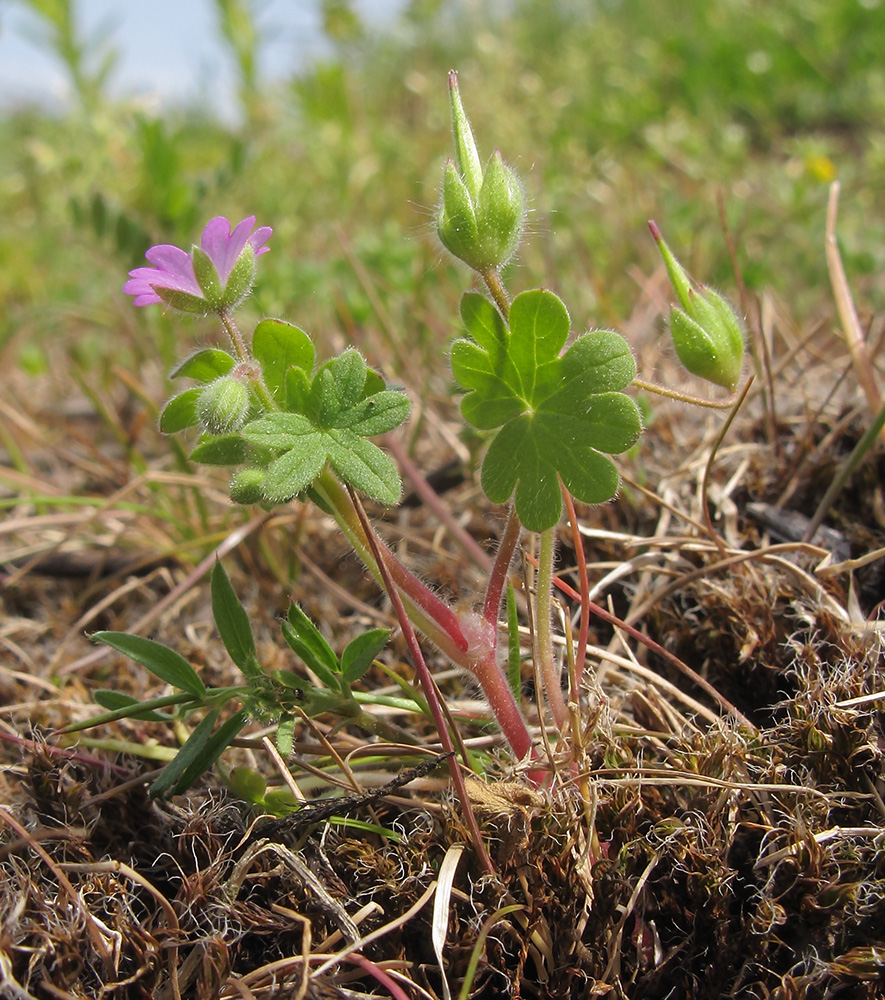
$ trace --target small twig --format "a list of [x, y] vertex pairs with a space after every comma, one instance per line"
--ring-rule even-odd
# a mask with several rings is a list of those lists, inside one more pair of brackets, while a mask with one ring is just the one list
[[719, 431], [712, 445], [704, 470], [701, 488], [701, 506], [708, 533], [711, 539], [718, 547], [723, 558], [727, 555], [724, 544], [713, 524], [709, 508], [708, 499], [709, 480], [716, 454], [722, 442], [726, 436], [754, 381], [754, 376], [751, 375], [733, 404], [731, 411]]
[[826, 254], [830, 279], [838, 312], [857, 379], [866, 396], [871, 412], [878, 413], [882, 408], [883, 402], [873, 374], [874, 370], [850, 290], [838, 247], [836, 235], [836, 226], [840, 185], [838, 181], [834, 181], [830, 188], [827, 212], [826, 233]]

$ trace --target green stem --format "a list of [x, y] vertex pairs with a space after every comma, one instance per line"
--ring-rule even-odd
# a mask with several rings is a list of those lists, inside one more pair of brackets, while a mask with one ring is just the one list
[[249, 381], [265, 411], [273, 412], [279, 409], [271, 393], [264, 382], [260, 367], [249, 352], [244, 339], [230, 311], [222, 308], [218, 313], [219, 318], [230, 339], [233, 350], [239, 364], [246, 366], [250, 369]]
[[237, 326], [232, 314], [228, 309], [221, 309], [218, 313], [219, 318], [230, 339], [232, 347], [238, 361], [242, 363], [246, 363], [250, 360], [250, 356], [246, 346], [245, 341]]
[[560, 679], [555, 663], [552, 628], [553, 571], [555, 548], [555, 528], [550, 528], [540, 533], [540, 543], [536, 589], [535, 640], [536, 649], [535, 654], [538, 660], [548, 701], [557, 727], [561, 732], [567, 722], [567, 711], [561, 688]]
[[[408, 619], [456, 665], [467, 670], [477, 678], [503, 734], [517, 757], [522, 760], [532, 753], [533, 743], [521, 711], [497, 658], [497, 620], [490, 622], [478, 614], [464, 613], [458, 615], [403, 566], [377, 535], [360, 517], [358, 509], [345, 489], [327, 469], [314, 484], [314, 488], [333, 516], [354, 550], [378, 582], [387, 589], [384, 578], [391, 579], [404, 606]], [[537, 784], [544, 778], [543, 772], [533, 772], [528, 776]], [[378, 558], [384, 562], [379, 568]]]
[[494, 301], [506, 322], [509, 316], [510, 302], [497, 268], [493, 267], [479, 273], [485, 283]]
[[736, 397], [734, 393], [726, 401], [716, 401], [675, 390], [637, 377], [630, 383], [637, 388], [686, 403], [710, 408], [727, 409], [733, 406]]
[[574, 673], [577, 691], [582, 677], [586, 659], [586, 653], [589, 631], [589, 579], [585, 552], [573, 499], [566, 486], [559, 481], [571, 528], [573, 546], [575, 551], [581, 594], [581, 607], [578, 640], [575, 655], [575, 666]]

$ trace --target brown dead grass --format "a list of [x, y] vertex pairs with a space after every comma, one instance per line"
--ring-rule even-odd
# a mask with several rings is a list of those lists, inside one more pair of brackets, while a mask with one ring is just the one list
[[[877, 997], [885, 991], [885, 751], [880, 562], [838, 565], [818, 546], [769, 535], [754, 504], [807, 518], [870, 418], [827, 322], [805, 334], [771, 302], [765, 310], [775, 394], [760, 379], [714, 459], [706, 496], [701, 487], [721, 417], [659, 403], [642, 449], [624, 462], [627, 481], [620, 503], [580, 512], [596, 599], [678, 656], [751, 721], [742, 726], [657, 655], [600, 622], [594, 623], [586, 686], [567, 754], [554, 755], [552, 789], [533, 793], [486, 731], [465, 721], [462, 734], [493, 751], [488, 778], [471, 783], [471, 795], [498, 874], [485, 876], [469, 849], [466, 828], [437, 771], [350, 815], [398, 831], [399, 841], [333, 823], [267, 827], [215, 777], [173, 803], [149, 800], [145, 782], [159, 761], [123, 751], [171, 745], [170, 731], [132, 720], [89, 735], [118, 743], [69, 747], [51, 731], [94, 712], [91, 691], [111, 685], [143, 699], [159, 691], [147, 674], [84, 640], [97, 627], [139, 631], [176, 646], [213, 683], [230, 683], [232, 671], [212, 633], [206, 583], [193, 567], [248, 520], [223, 503], [223, 481], [173, 474], [147, 422], [138, 431], [151, 471], [135, 476], [115, 443], [104, 461], [103, 430], [86, 408], [74, 418], [18, 398], [2, 415], [7, 436], [37, 461], [5, 475], [6, 490], [23, 498], [5, 521], [0, 734], [0, 995], [16, 998], [291, 998], [456, 996], [470, 969], [467, 997], [566, 998]], [[253, 616], [262, 658], [270, 668], [285, 663], [274, 620], [294, 595], [341, 647], [352, 630], [388, 620], [386, 607], [321, 514], [289, 510], [249, 522], [225, 564]], [[418, 571], [466, 600], [477, 573], [425, 510], [411, 506], [389, 516], [385, 532], [402, 543]], [[333, 794], [304, 770], [325, 754], [318, 731], [352, 759], [345, 792], [376, 787], [413, 762], [397, 752], [360, 763], [365, 734], [338, 732], [323, 719], [300, 732], [291, 771], [310, 796]], [[881, 547], [885, 531], [879, 452], [863, 463], [827, 520], [857, 559]], [[470, 477], [446, 495], [451, 509], [481, 545], [491, 544], [498, 525]], [[447, 401], [428, 400], [428, 434], [415, 459], [428, 472], [457, 443]], [[208, 492], [207, 515], [189, 544], [181, 527], [153, 515], [157, 486], [180, 495], [183, 524], [198, 524], [193, 486]], [[631, 321], [642, 371], [668, 369], [651, 308]], [[461, 678], [442, 673], [440, 683], [463, 718], [483, 717], [482, 705]], [[229, 757], [281, 780], [255, 731]], [[67, 507], [25, 499], [32, 495], [92, 497], [88, 505]], [[392, 643], [389, 665], [410, 677], [402, 645]], [[569, 579], [574, 555], [563, 532], [560, 571]], [[445, 930], [442, 971], [433, 947], [434, 920]], [[134, 404], [125, 393], [107, 399], [115, 413]]]

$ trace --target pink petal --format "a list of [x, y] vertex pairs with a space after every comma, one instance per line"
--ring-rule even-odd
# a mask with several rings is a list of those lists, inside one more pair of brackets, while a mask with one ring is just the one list
[[139, 307], [154, 304], [161, 304], [162, 300], [145, 280], [140, 278], [132, 278], [123, 285], [123, 293], [134, 296], [134, 305]]
[[159, 245], [149, 249], [145, 256], [155, 268], [139, 268], [129, 274], [133, 277], [151, 278], [153, 284], [190, 293], [199, 297], [204, 296], [196, 280], [191, 256], [179, 248], [169, 245]]
[[274, 231], [268, 226], [264, 226], [259, 228], [249, 237], [248, 241], [252, 246], [256, 257], [269, 251], [270, 248], [265, 245]]

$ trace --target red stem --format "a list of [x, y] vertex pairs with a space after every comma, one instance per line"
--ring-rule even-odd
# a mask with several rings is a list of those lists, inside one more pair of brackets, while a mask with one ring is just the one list
[[[416, 634], [408, 617], [400, 594], [380, 549], [379, 541], [372, 531], [366, 514], [356, 494], [348, 486], [348, 491], [355, 510], [377, 561], [386, 591], [395, 611], [426, 699], [431, 711], [444, 753], [454, 755], [455, 749], [440, 702], [440, 696], [423, 656]], [[476, 818], [473, 812], [460, 766], [453, 756], [448, 756], [447, 763], [456, 789], [478, 854], [485, 869], [492, 875], [496, 873], [481, 836]]]
[[495, 560], [490, 573], [483, 611], [483, 616], [490, 625], [497, 625], [503, 591], [520, 533], [521, 525], [513, 507], [511, 507], [505, 529], [501, 537]]

